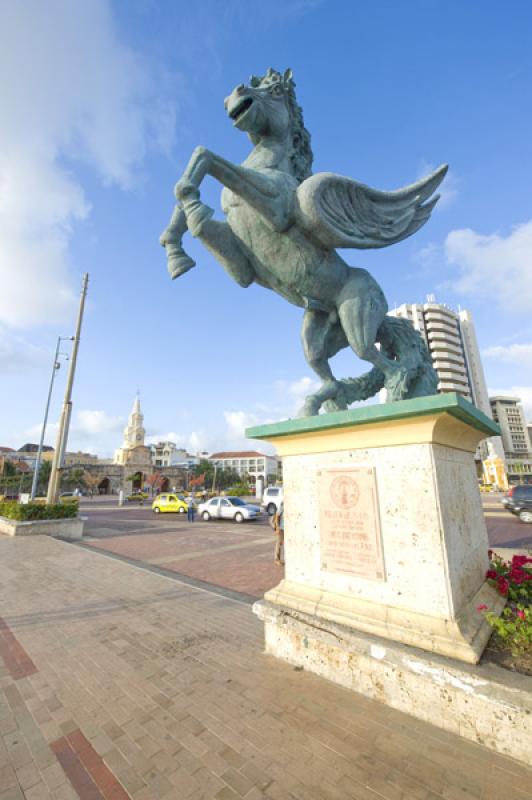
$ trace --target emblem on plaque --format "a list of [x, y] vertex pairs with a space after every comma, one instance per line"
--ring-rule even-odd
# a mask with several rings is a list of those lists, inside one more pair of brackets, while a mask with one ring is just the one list
[[339, 475], [332, 480], [330, 487], [330, 496], [334, 504], [341, 508], [346, 509], [355, 507], [358, 502], [360, 495], [360, 491], [357, 482], [352, 478], [347, 475]]

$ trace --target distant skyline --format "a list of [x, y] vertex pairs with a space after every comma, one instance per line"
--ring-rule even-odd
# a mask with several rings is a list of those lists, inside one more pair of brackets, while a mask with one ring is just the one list
[[[532, 5], [524, 0], [408, 0], [271, 0], [267, 2], [199, 0], [193, 4], [172, 0], [26, 1], [0, 4], [0, 69], [11, 77], [0, 88], [0, 445], [15, 447], [38, 441], [56, 338], [73, 332], [82, 273], [91, 273], [75, 387], [69, 448], [110, 456], [119, 445], [135, 393], [139, 388], [149, 442], [170, 438], [190, 450], [256, 449], [257, 443], [242, 438], [245, 426], [293, 415], [317, 380], [304, 361], [299, 338], [302, 312], [261, 287], [238, 288], [199, 243], [187, 236], [186, 246], [198, 267], [171, 283], [158, 239], [173, 209], [173, 187], [195, 146], [202, 143], [232, 161], [243, 161], [251, 145], [224, 115], [223, 100], [235, 85], [269, 68], [292, 68], [315, 156], [314, 171], [337, 171], [384, 190], [407, 185], [445, 161], [451, 166], [432, 220], [413, 237], [386, 250], [344, 252], [347, 262], [370, 270], [384, 288], [390, 306], [425, 302], [428, 293], [443, 303], [472, 311], [490, 393], [520, 396], [532, 421], [532, 103]], [[57, 377], [46, 442], [53, 446], [66, 375], [64, 366]], [[346, 349], [332, 361], [337, 376], [359, 375], [367, 366]], [[201, 194], [219, 215], [219, 186], [209, 179]]]

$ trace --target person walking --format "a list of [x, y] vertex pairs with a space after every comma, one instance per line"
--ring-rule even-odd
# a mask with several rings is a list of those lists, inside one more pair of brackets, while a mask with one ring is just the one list
[[275, 533], [276, 538], [274, 552], [274, 560], [276, 565], [280, 566], [284, 565], [284, 503], [282, 500], [271, 520], [271, 525]]
[[194, 522], [195, 508], [194, 501], [194, 497], [191, 493], [186, 499], [187, 507], [187, 520], [190, 522]]

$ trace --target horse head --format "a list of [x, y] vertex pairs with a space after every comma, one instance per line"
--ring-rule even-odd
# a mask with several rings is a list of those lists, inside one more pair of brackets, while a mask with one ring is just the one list
[[296, 100], [292, 70], [288, 69], [282, 74], [270, 68], [263, 77], [251, 76], [248, 87], [243, 84], [238, 85], [224, 101], [225, 108], [235, 127], [247, 133], [254, 145], [267, 138], [279, 141], [286, 141], [289, 152], [293, 173], [298, 180], [302, 181], [310, 175], [313, 157], [310, 145], [310, 135], [304, 125], [302, 111]]

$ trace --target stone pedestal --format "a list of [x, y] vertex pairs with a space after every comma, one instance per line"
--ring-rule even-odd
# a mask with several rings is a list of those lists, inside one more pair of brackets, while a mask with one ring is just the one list
[[274, 654], [278, 636], [267, 627], [280, 625], [284, 615], [304, 614], [316, 628], [328, 629], [328, 622], [469, 663], [477, 663], [491, 632], [477, 608], [481, 603], [498, 614], [505, 603], [484, 580], [488, 564], [488, 543], [473, 456], [480, 439], [498, 434], [497, 425], [457, 394], [446, 394], [249, 428], [247, 436], [272, 442], [283, 459], [285, 510], [285, 579], [267, 594], [254, 610], [265, 620], [267, 649]]

